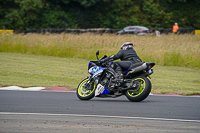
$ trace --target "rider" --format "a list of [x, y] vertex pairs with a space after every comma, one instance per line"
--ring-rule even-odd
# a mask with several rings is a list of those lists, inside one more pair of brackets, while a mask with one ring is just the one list
[[123, 76], [122, 71], [126, 71], [127, 70], [131, 67], [132, 68], [138, 66], [136, 65], [141, 65], [142, 61], [138, 56], [136, 52], [133, 47], [133, 44], [131, 42], [127, 42], [122, 45], [120, 50], [116, 55], [112, 55], [104, 59], [100, 60], [99, 59], [99, 63], [103, 63], [107, 61], [111, 61], [115, 60], [120, 59], [121, 61], [114, 62], [116, 75], [116, 78], [120, 78], [118, 79], [123, 80]]

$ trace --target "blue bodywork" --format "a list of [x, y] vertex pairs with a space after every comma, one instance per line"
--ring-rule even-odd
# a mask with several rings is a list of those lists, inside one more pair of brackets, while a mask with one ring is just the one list
[[88, 70], [89, 70], [92, 64], [93, 63], [89, 61], [88, 66]]
[[100, 67], [96, 66], [93, 66], [92, 68], [92, 64], [93, 63], [89, 62], [88, 67], [88, 72], [92, 75], [94, 76], [95, 75], [99, 73], [103, 72], [103, 70], [107, 69], [105, 68]]
[[[89, 61], [88, 68], [89, 75], [90, 73], [92, 76], [92, 78], [99, 74], [100, 74], [104, 71], [103, 70], [107, 69], [106, 68], [95, 66], [97, 65], [93, 66], [91, 65], [94, 63], [90, 62]], [[102, 86], [103, 87], [99, 90], [98, 91], [97, 95], [95, 96], [100, 95], [108, 94], [111, 92], [109, 90]]]

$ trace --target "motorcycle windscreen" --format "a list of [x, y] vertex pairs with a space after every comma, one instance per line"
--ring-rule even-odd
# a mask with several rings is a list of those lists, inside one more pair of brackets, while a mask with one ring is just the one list
[[104, 87], [103, 85], [99, 84], [98, 84], [96, 89], [95, 92], [95, 96], [107, 94], [109, 94], [109, 90]]

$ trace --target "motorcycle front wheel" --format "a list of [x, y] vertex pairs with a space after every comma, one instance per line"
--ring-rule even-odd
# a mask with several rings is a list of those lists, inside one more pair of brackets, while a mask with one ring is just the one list
[[93, 81], [86, 86], [86, 84], [88, 80], [88, 78], [87, 78], [82, 81], [80, 83], [77, 88], [76, 94], [79, 99], [82, 100], [89, 100], [94, 97], [95, 93], [95, 86], [94, 81]]
[[135, 90], [127, 90], [125, 94], [128, 99], [132, 102], [138, 102], [142, 101], [147, 98], [151, 91], [151, 84], [150, 80], [146, 77], [141, 77], [134, 79], [136, 81], [133, 81], [137, 84], [138, 88]]

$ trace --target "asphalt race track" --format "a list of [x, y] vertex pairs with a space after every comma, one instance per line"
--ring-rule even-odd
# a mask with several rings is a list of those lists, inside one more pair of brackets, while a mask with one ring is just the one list
[[109, 132], [113, 133], [120, 132], [130, 132], [153, 133], [167, 132], [196, 133], [200, 131], [200, 97], [170, 96], [152, 95], [142, 102], [136, 103], [128, 101], [125, 96], [117, 98], [95, 98], [89, 101], [80, 101], [74, 92], [32, 91], [10, 91], [0, 90], [0, 133], [9, 132], [15, 133], [22, 132], [46, 132], [50, 133], [59, 132], [78, 132], [82, 133], [95, 132], [95, 133], [102, 132]]

